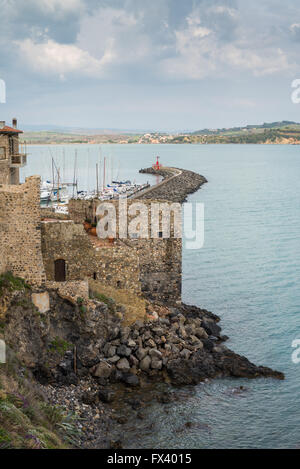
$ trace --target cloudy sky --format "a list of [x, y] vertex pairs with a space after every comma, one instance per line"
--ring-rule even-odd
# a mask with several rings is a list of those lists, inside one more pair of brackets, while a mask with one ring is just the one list
[[221, 127], [286, 119], [300, 121], [300, 105], [291, 103], [292, 81], [300, 76], [300, 4], [298, 0], [187, 0], [0, 0], [0, 79], [5, 80], [7, 88], [7, 104], [0, 104], [0, 121], [17, 115], [22, 124], [75, 126], [98, 128], [190, 130], [208, 127]]

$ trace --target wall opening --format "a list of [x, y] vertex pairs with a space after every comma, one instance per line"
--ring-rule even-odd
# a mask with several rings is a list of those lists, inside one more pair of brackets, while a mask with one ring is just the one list
[[61, 259], [57, 259], [54, 264], [55, 270], [55, 281], [58, 282], [62, 282], [66, 281], [66, 264], [65, 260]]
[[98, 273], [94, 272], [93, 277], [94, 280], [97, 280], [97, 274]]

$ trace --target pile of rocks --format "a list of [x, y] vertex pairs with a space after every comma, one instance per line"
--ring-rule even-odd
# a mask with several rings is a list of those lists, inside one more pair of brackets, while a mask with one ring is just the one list
[[[154, 304], [148, 305], [148, 320], [136, 322], [130, 326], [123, 326], [124, 308], [111, 301], [106, 303], [90, 300], [84, 304], [71, 302], [51, 290], [50, 295], [51, 311], [45, 315], [38, 315], [31, 301], [30, 292], [22, 296], [20, 291], [13, 299], [6, 312], [5, 341], [14, 344], [21, 354], [22, 362], [32, 370], [38, 381], [44, 384], [75, 385], [89, 376], [93, 376], [99, 385], [104, 386], [108, 384], [121, 382], [131, 386], [137, 386], [145, 379], [153, 378], [166, 379], [175, 384], [193, 384], [205, 379], [221, 375], [225, 376], [246, 377], [270, 376], [282, 379], [283, 375], [268, 368], [258, 367], [251, 363], [247, 359], [236, 354], [223, 345], [226, 338], [222, 335], [218, 317], [205, 310], [182, 304], [172, 307], [158, 307]], [[19, 321], [22, 316], [26, 317], [26, 321]]]
[[178, 169], [178, 175], [174, 177], [174, 170], [178, 168], [163, 168], [157, 171], [152, 168], [140, 169], [140, 173], [159, 175], [163, 176], [165, 183], [157, 185], [138, 196], [138, 198], [157, 199], [164, 199], [172, 202], [183, 203], [186, 199], [187, 195], [195, 192], [207, 181], [205, 177], [191, 171], [180, 169]]
[[160, 375], [163, 370], [173, 384], [189, 384], [196, 383], [206, 378], [211, 378], [219, 375], [248, 377], [267, 376], [282, 377], [282, 375], [267, 368], [257, 367], [244, 358], [230, 351], [223, 343], [228, 337], [221, 335], [221, 327], [217, 324], [218, 318], [206, 311], [193, 307], [184, 306], [169, 309], [169, 314], [150, 322], [137, 321], [130, 327], [121, 327], [117, 336], [105, 343], [99, 355], [99, 363], [90, 369], [91, 374], [103, 384], [107, 381], [121, 381], [129, 385], [138, 386], [142, 376], [153, 377]]

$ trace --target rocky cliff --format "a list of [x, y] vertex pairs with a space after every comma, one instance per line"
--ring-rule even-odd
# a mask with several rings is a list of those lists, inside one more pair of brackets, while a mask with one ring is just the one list
[[[101, 422], [108, 418], [105, 413], [101, 419], [100, 412], [104, 402], [113, 401], [117, 389], [135, 388], [160, 381], [176, 385], [195, 384], [205, 379], [226, 376], [251, 378], [268, 377], [283, 379], [283, 374], [265, 367], [257, 366], [228, 349], [224, 344], [227, 338], [222, 335], [218, 317], [205, 310], [182, 304], [175, 308], [163, 306], [148, 302], [146, 315], [144, 321], [139, 320], [128, 326], [122, 325], [125, 312], [123, 305], [118, 305], [111, 299], [104, 296], [84, 300], [79, 298], [75, 301], [50, 290], [50, 310], [44, 314], [39, 313], [31, 301], [32, 295], [31, 289], [21, 283], [18, 288], [7, 285], [1, 289], [1, 336], [26, 374], [30, 373], [32, 380], [39, 383], [49, 405], [56, 403], [66, 404], [65, 399], [69, 394], [70, 386], [76, 396], [76, 405], [72, 408], [82, 417], [91, 422], [96, 414], [101, 421], [94, 428], [101, 428]], [[86, 434], [93, 439], [90, 433], [92, 426], [87, 425]], [[86, 439], [83, 435], [81, 444], [86, 446]], [[1, 365], [2, 375], [6, 365]], [[67, 404], [72, 407], [72, 403], [69, 399]]]

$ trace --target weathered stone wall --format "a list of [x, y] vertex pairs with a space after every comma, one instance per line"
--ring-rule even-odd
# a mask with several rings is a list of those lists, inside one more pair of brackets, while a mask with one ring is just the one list
[[65, 221], [50, 220], [42, 222], [42, 249], [45, 268], [48, 281], [55, 281], [55, 261], [62, 258], [66, 263], [66, 281], [70, 281], [81, 280], [85, 278], [95, 278], [102, 282], [118, 288], [128, 289], [137, 293], [141, 291], [139, 280], [139, 266], [138, 257], [133, 249], [120, 242], [113, 245], [104, 242], [99, 243], [97, 238], [88, 235], [85, 231], [82, 224], [76, 224], [72, 221]]
[[140, 269], [140, 280], [142, 287], [142, 292], [148, 299], [171, 303], [181, 300], [182, 283], [182, 246], [181, 239], [151, 239], [147, 240], [136, 240], [128, 241], [128, 245], [133, 245], [139, 257]]
[[77, 304], [77, 299], [79, 298], [87, 300], [89, 299], [89, 286], [87, 280], [81, 280], [79, 281], [55, 282], [47, 281], [46, 286], [48, 289], [57, 291], [60, 296], [61, 297], [70, 301]]
[[81, 200], [71, 199], [69, 202], [69, 215], [72, 220], [76, 223], [84, 223], [87, 219], [92, 220], [95, 218], [95, 208], [98, 204], [94, 201], [88, 200]]
[[10, 178], [9, 157], [9, 151], [8, 138], [6, 135], [0, 134], [0, 148], [4, 148], [5, 154], [5, 159], [1, 159], [4, 157], [0, 155], [0, 184], [4, 184], [6, 185], [10, 183]]
[[45, 282], [45, 276], [41, 248], [40, 215], [39, 203], [40, 189], [40, 177], [34, 176], [26, 179], [25, 183], [17, 186], [7, 185], [0, 185], [0, 271], [10, 270], [14, 275], [22, 277], [30, 284], [39, 286]]
[[46, 219], [64, 220], [68, 220], [71, 218], [66, 214], [60, 213], [56, 213], [54, 208], [48, 207], [46, 208], [41, 208], [41, 219], [42, 221]]

